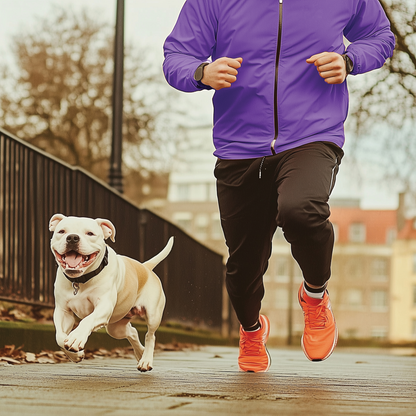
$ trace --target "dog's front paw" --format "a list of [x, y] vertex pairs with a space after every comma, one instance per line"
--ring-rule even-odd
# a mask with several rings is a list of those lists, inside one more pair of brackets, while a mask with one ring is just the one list
[[153, 369], [153, 365], [152, 360], [145, 360], [141, 359], [138, 364], [137, 369], [141, 372], [145, 372], [150, 371]]
[[82, 361], [85, 355], [84, 350], [78, 351], [71, 351], [65, 348], [62, 348], [62, 349], [70, 360], [73, 362], [77, 363]]
[[83, 350], [87, 341], [88, 337], [83, 335], [83, 334], [76, 330], [73, 330], [67, 337], [64, 341], [64, 348], [69, 351], [75, 352], [79, 352]]

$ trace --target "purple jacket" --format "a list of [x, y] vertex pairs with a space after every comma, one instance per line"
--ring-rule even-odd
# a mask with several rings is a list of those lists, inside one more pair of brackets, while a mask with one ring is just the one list
[[211, 88], [195, 81], [193, 75], [198, 66], [209, 59], [215, 60], [221, 57], [244, 58], [236, 82], [229, 87], [215, 92], [213, 100], [214, 106], [214, 123], [213, 134], [216, 156], [223, 159], [244, 159], [271, 155], [271, 142], [276, 139], [274, 148], [277, 153], [315, 141], [330, 141], [342, 147], [344, 143], [344, 123], [348, 110], [348, 94], [346, 82], [336, 85], [329, 85], [321, 78], [315, 66], [306, 63], [306, 59], [315, 54], [326, 52], [344, 53], [343, 35], [351, 42], [346, 51], [354, 64], [352, 74], [364, 73], [382, 66], [387, 58], [392, 56], [395, 40], [388, 20], [378, 0], [186, 0], [173, 31], [164, 44], [165, 58], [163, 69], [168, 83], [181, 91], [190, 92]]

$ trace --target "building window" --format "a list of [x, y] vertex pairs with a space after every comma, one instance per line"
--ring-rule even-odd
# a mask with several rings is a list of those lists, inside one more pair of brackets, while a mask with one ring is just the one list
[[360, 307], [363, 305], [363, 294], [362, 290], [356, 289], [349, 289], [346, 293], [346, 303], [348, 306], [353, 308]]
[[412, 338], [415, 339], [416, 339], [416, 319], [413, 319], [412, 322]]
[[199, 239], [204, 240], [208, 238], [209, 224], [209, 216], [206, 214], [199, 214], [195, 216], [195, 223], [194, 221], [195, 229], [195, 236]]
[[284, 283], [289, 282], [289, 269], [288, 258], [286, 257], [277, 256], [275, 259], [275, 267], [276, 281]]
[[377, 258], [372, 261], [371, 268], [371, 277], [373, 281], [386, 281], [388, 280], [389, 272], [388, 268], [389, 264], [388, 260], [384, 258]]
[[180, 201], [185, 201], [189, 200], [189, 184], [185, 184], [177, 184], [177, 200]]
[[209, 197], [208, 185], [205, 183], [195, 183], [197, 184], [192, 184], [190, 185], [189, 198], [190, 201], [207, 201]]
[[346, 267], [347, 275], [347, 277], [350, 277], [356, 279], [360, 279], [363, 277], [364, 273], [364, 263], [362, 258], [358, 256], [354, 257], [352, 257], [348, 259]]
[[371, 294], [371, 302], [372, 310], [377, 311], [385, 312], [388, 308], [388, 294], [386, 290], [373, 290]]
[[174, 223], [175, 223], [184, 230], [189, 233], [192, 231], [192, 214], [188, 212], [177, 212], [172, 215], [172, 219]]
[[416, 254], [413, 254], [413, 273], [416, 274]]
[[349, 241], [355, 243], [364, 243], [366, 240], [366, 229], [365, 224], [361, 223], [354, 223], [350, 225], [349, 230]]
[[371, 337], [377, 339], [382, 340], [387, 338], [388, 331], [387, 327], [381, 326], [373, 327], [371, 330]]
[[211, 238], [214, 240], [223, 240], [224, 238], [219, 215], [218, 213], [213, 213], [211, 217]]
[[212, 201], [216, 201], [217, 199], [217, 191], [216, 184], [214, 183], [208, 185], [209, 189], [209, 200]]
[[205, 201], [209, 200], [210, 196], [210, 191], [209, 184], [205, 183], [177, 183], [175, 189], [176, 192], [172, 195], [172, 200], [177, 201]]

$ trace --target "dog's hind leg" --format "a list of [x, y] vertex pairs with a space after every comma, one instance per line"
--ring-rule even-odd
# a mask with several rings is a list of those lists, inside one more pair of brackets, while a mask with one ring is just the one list
[[[142, 372], [148, 371], [152, 370], [153, 366], [153, 358], [156, 338], [155, 333], [159, 326], [161, 322], [162, 315], [160, 311], [163, 311], [163, 307], [159, 307], [156, 312], [150, 313], [146, 310], [146, 315], [144, 318], [148, 326], [148, 330], [145, 336], [145, 348], [141, 359], [138, 364], [138, 370]], [[160, 302], [164, 304], [164, 296]]]
[[134, 354], [138, 362], [139, 362], [143, 354], [144, 348], [139, 339], [138, 333], [136, 329], [132, 326], [129, 319], [125, 318], [117, 322], [106, 325], [106, 330], [108, 334], [112, 337], [116, 339], [127, 339], [133, 347]]

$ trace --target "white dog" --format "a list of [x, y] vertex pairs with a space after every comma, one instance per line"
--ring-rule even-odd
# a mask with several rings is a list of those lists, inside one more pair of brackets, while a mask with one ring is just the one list
[[[55, 309], [53, 318], [56, 329], [56, 339], [58, 344], [72, 361], [79, 362], [84, 358], [84, 347], [91, 332], [105, 327], [109, 335], [117, 339], [127, 339], [133, 347], [138, 363], [138, 371], [152, 370], [155, 341], [155, 332], [160, 324], [165, 305], [165, 297], [160, 280], [152, 270], [160, 262], [169, 254], [173, 245], [172, 236], [165, 248], [157, 255], [143, 264], [130, 258], [116, 254], [114, 250], [106, 245], [105, 240], [110, 237], [114, 242], [116, 231], [114, 226], [109, 220], [74, 217], [66, 217], [61, 214], [56, 214], [50, 219], [49, 228], [53, 233], [51, 241], [51, 249], [58, 264], [55, 286]], [[137, 331], [129, 321], [135, 315], [139, 315], [145, 319], [148, 329], [145, 339], [145, 348], [140, 342]], [[74, 330], [75, 314], [82, 320]]]

